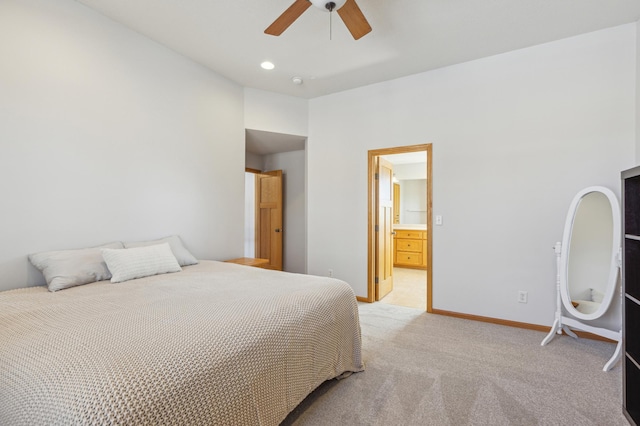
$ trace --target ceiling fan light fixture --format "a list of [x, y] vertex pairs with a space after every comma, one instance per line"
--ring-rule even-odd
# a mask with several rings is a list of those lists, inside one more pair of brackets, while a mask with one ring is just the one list
[[[331, 11], [340, 9], [345, 4], [347, 0], [335, 0], [331, 1], [323, 0], [309, 0], [313, 5], [319, 9], [326, 11]], [[333, 3], [333, 5], [330, 4]]]

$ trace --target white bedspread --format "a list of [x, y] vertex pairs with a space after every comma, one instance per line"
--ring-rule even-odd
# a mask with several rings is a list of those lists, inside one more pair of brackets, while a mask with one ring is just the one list
[[322, 382], [345, 373], [362, 371], [360, 326], [354, 293], [346, 283], [334, 279], [278, 272], [212, 261], [203, 261], [180, 272], [119, 283], [99, 282], [52, 293], [41, 287], [0, 292], [0, 425], [139, 424], [160, 425], [215, 424], [276, 425]]

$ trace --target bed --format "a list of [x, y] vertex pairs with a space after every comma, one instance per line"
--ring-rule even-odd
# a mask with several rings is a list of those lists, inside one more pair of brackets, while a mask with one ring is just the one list
[[349, 285], [336, 279], [280, 272], [214, 261], [202, 261], [198, 264], [184, 267], [181, 272], [157, 275], [119, 283], [101, 281], [53, 292], [44, 287], [34, 287], [0, 292], [0, 425], [74, 424], [192, 424], [277, 425], [311, 392], [324, 381], [363, 370], [360, 329], [356, 299]]

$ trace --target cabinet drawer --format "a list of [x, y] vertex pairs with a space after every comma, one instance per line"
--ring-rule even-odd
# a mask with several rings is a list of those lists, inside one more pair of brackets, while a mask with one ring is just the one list
[[396, 230], [396, 238], [399, 239], [426, 239], [425, 232], [423, 231], [401, 230]]
[[422, 247], [423, 243], [422, 240], [400, 239], [396, 240], [397, 250], [399, 251], [418, 252], [422, 252]]
[[407, 252], [397, 251], [396, 262], [398, 264], [414, 265], [418, 266], [422, 264], [422, 255], [419, 253]]

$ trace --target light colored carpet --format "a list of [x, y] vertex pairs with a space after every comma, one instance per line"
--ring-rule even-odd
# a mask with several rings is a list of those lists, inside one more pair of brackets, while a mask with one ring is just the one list
[[359, 304], [366, 370], [344, 379], [325, 382], [288, 416], [282, 425], [609, 425], [628, 425], [621, 408], [621, 364], [607, 373], [602, 368], [614, 351], [614, 344], [586, 339], [575, 340], [567, 336], [557, 336], [546, 348], [539, 345], [545, 333], [430, 314], [420, 310], [378, 303], [368, 304]]

